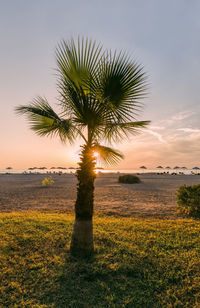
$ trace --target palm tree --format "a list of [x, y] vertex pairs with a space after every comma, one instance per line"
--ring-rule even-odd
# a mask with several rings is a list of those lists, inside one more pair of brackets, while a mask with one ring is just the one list
[[[45, 98], [39, 97], [35, 98], [31, 104], [24, 106], [17, 106], [16, 111], [20, 114], [25, 114], [27, 117], [32, 129], [40, 136], [54, 136], [58, 135], [62, 142], [68, 141], [73, 144], [77, 137], [82, 138], [83, 142], [81, 149], [79, 167], [76, 174], [78, 179], [77, 190], [77, 197], [75, 205], [75, 220], [70, 249], [72, 255], [90, 255], [94, 251], [93, 242], [93, 226], [92, 222], [93, 212], [93, 205], [95, 170], [96, 159], [93, 153], [98, 152], [103, 161], [108, 164], [116, 163], [124, 157], [119, 151], [110, 147], [109, 144], [122, 140], [131, 133], [137, 133], [139, 129], [146, 127], [149, 121], [136, 121], [136, 116], [141, 107], [140, 100], [146, 96], [146, 91], [147, 87], [145, 74], [142, 67], [134, 62], [124, 53], [103, 51], [102, 46], [98, 45], [90, 40], [86, 39], [78, 39], [77, 43], [72, 39], [69, 41], [62, 41], [58, 46], [56, 50], [56, 54], [59, 100], [62, 113], [59, 115], [54, 111]], [[108, 143], [105, 146], [99, 143], [103, 141]]]

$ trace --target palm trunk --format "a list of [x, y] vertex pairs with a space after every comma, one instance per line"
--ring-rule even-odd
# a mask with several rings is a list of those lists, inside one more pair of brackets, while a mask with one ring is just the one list
[[91, 150], [89, 146], [84, 146], [81, 155], [80, 169], [77, 172], [78, 183], [77, 186], [77, 199], [75, 205], [75, 221], [72, 236], [70, 250], [71, 254], [75, 256], [88, 256], [94, 253], [93, 237], [93, 222], [92, 224], [93, 213], [94, 186], [95, 173], [94, 172], [95, 161], [92, 155]]

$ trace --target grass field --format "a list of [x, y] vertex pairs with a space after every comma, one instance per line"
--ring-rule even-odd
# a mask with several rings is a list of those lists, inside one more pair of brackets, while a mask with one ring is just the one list
[[69, 256], [69, 246], [73, 222], [73, 218], [70, 214], [35, 212], [0, 214], [0, 232], [1, 246], [0, 250], [1, 270], [0, 285], [1, 283], [0, 307], [99, 307], [200, 307], [200, 221], [188, 220], [168, 220], [131, 218], [118, 218], [110, 216], [95, 216], [94, 223], [95, 255], [93, 259], [80, 261]]

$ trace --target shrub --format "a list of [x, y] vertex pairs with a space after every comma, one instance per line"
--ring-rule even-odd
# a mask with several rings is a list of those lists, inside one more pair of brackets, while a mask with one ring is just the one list
[[191, 217], [200, 218], [200, 184], [196, 184], [198, 185], [187, 186], [185, 185], [179, 187], [176, 194], [177, 196], [177, 198], [178, 212]]
[[45, 186], [51, 185], [55, 182], [54, 181], [51, 176], [49, 178], [45, 178], [42, 182], [42, 185]]
[[118, 181], [120, 183], [130, 184], [139, 183], [141, 182], [139, 178], [140, 177], [138, 177], [134, 175], [126, 174], [128, 175], [125, 175], [119, 176]]

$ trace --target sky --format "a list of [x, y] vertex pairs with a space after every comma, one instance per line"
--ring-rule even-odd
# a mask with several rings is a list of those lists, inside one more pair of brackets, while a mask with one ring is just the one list
[[14, 109], [17, 105], [25, 105], [31, 102], [38, 95], [45, 96], [53, 107], [58, 111], [55, 69], [55, 48], [61, 39], [77, 38], [78, 35], [88, 37], [101, 43], [107, 49], [127, 51], [133, 59], [142, 64], [148, 76], [148, 81], [150, 86], [149, 95], [143, 102], [145, 107], [137, 120], [151, 120], [149, 127], [137, 136], [133, 136], [114, 146], [124, 153], [125, 158], [119, 165], [114, 167], [119, 169], [136, 168], [142, 165], [152, 168], [159, 165], [168, 166], [185, 166], [189, 168], [200, 165], [200, 97], [199, 93], [200, 83], [200, 0], [194, 0], [105, 0], [76, 0], [72, 1], [64, 0], [0, 0], [0, 104], [1, 108], [0, 119], [0, 170], [10, 166], [16, 169], [21, 169], [36, 166], [76, 166], [79, 150], [79, 144], [72, 146], [68, 144], [64, 145], [56, 138], [39, 137], [31, 131], [25, 118], [15, 114]]

